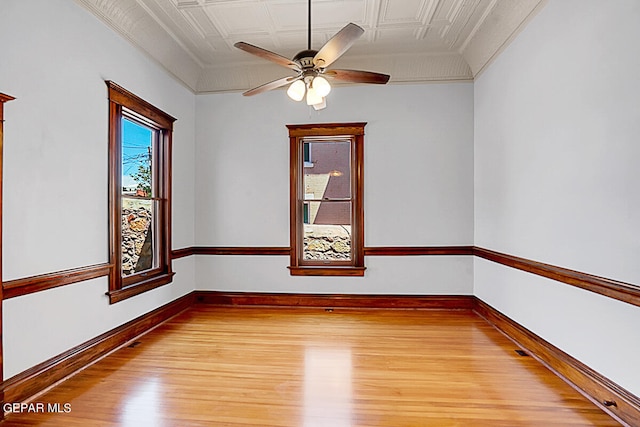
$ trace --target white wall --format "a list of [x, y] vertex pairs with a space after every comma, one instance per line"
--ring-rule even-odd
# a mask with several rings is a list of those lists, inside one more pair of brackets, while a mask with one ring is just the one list
[[[86, 11], [68, 0], [3, 0], [0, 9], [0, 38], [3, 42], [0, 70], [0, 91], [18, 98], [5, 105], [3, 239], [3, 279], [7, 280], [100, 263], [108, 262], [107, 177], [107, 146], [108, 112], [106, 79], [112, 80], [177, 118], [174, 135], [174, 247], [191, 246], [194, 240], [193, 216], [194, 196], [193, 187], [195, 96], [137, 50]], [[108, 305], [106, 277], [3, 301], [4, 375], [9, 377], [191, 291], [194, 279], [194, 259], [175, 261], [176, 277], [174, 283], [114, 305]]]
[[[315, 112], [288, 100], [281, 90], [246, 99], [238, 94], [193, 95], [137, 50], [81, 8], [66, 0], [2, 0], [0, 30], [3, 52], [0, 68], [0, 90], [18, 98], [5, 106], [3, 280], [8, 280], [107, 261], [107, 99], [104, 79], [113, 80], [178, 118], [174, 136], [174, 248], [196, 245], [229, 246], [288, 246], [288, 144], [286, 123], [366, 121], [365, 154], [365, 246], [471, 244], [632, 283], [640, 283], [640, 265], [637, 261], [640, 196], [634, 186], [640, 177], [636, 163], [640, 149], [634, 138], [640, 133], [640, 85], [637, 78], [640, 6], [635, 0], [603, 2], [595, 0], [552, 1], [473, 85], [469, 84], [400, 85], [334, 88], [327, 111]], [[640, 380], [634, 357], [639, 351], [640, 308], [472, 257], [368, 257], [365, 278], [290, 277], [286, 257], [199, 256], [175, 260], [175, 283], [114, 305], [108, 305], [106, 277], [4, 301], [4, 375], [9, 377], [174, 299], [195, 288], [234, 291], [399, 294], [474, 294], [638, 396]]]
[[[329, 96], [327, 109], [316, 112], [305, 105], [289, 100], [283, 89], [251, 97], [243, 97], [239, 94], [202, 95], [197, 97], [196, 138], [197, 142], [196, 179], [196, 244], [208, 246], [289, 246], [289, 148], [287, 124], [365, 121], [365, 246], [408, 246], [471, 245], [473, 237], [473, 88], [471, 84], [452, 84], [336, 87]], [[435, 294], [472, 294], [472, 257], [366, 257], [367, 271], [364, 278], [289, 277], [288, 257], [232, 257], [198, 256], [197, 261], [197, 289], [277, 292]]]
[[[640, 132], [640, 81], [637, 76], [640, 65], [640, 3], [635, 0], [563, 0], [551, 1], [475, 83], [475, 245], [482, 247], [626, 282], [640, 284], [640, 239], [640, 193], [636, 188], [640, 178], [638, 136]], [[640, 396], [640, 372], [637, 368], [637, 355], [640, 351], [640, 308], [479, 259], [475, 263], [475, 295], [635, 394]]]

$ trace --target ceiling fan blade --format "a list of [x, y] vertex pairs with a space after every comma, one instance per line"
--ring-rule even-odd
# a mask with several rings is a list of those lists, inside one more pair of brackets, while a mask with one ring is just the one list
[[275, 53], [259, 47], [243, 42], [238, 42], [234, 44], [235, 47], [244, 51], [280, 65], [300, 72], [300, 68], [298, 64], [287, 58]]
[[313, 60], [314, 65], [321, 68], [326, 68], [336, 60], [351, 47], [356, 40], [364, 33], [364, 29], [353, 23], [349, 23], [337, 33], [318, 51]]
[[262, 93], [267, 91], [272, 90], [285, 85], [301, 78], [301, 76], [294, 76], [290, 77], [286, 77], [269, 82], [255, 88], [249, 90], [243, 93], [244, 96], [250, 96]]
[[330, 77], [337, 80], [354, 83], [386, 84], [390, 80], [390, 75], [373, 72], [356, 70], [335, 69], [325, 71], [323, 75]]

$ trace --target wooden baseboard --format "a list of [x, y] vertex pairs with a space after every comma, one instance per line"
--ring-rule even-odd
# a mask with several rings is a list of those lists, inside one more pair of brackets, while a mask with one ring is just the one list
[[195, 291], [168, 304], [116, 328], [4, 381], [0, 394], [4, 392], [5, 402], [23, 402], [50, 386], [82, 369], [194, 304], [208, 304], [230, 306], [263, 306], [345, 308], [473, 310], [487, 321], [529, 352], [559, 376], [574, 386], [603, 410], [622, 423], [631, 426], [640, 426], [640, 399], [634, 395], [549, 343], [474, 296], [460, 295], [447, 296], [431, 295], [397, 295], [293, 294], [204, 291]]
[[208, 291], [194, 291], [196, 303], [232, 306], [259, 306], [318, 307], [333, 308], [337, 307], [350, 308], [419, 309], [465, 309], [470, 310], [474, 308], [475, 297], [463, 295], [379, 295], [333, 294], [307, 294], [273, 293], [231, 292]]
[[77, 372], [137, 337], [147, 332], [156, 326], [193, 305], [193, 292], [169, 303], [75, 347], [57, 356], [39, 364], [3, 382], [4, 402], [12, 403], [25, 401], [59, 381]]
[[639, 398], [540, 337], [479, 299], [476, 299], [476, 312], [487, 321], [533, 355], [552, 371], [576, 388], [603, 410], [619, 421], [630, 426], [640, 426], [640, 398]]

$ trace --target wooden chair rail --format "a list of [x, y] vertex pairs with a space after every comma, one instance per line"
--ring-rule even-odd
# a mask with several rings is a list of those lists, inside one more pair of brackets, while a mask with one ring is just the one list
[[113, 265], [106, 263], [65, 270], [3, 282], [4, 298], [5, 299], [21, 296], [57, 287], [80, 282], [108, 275]]
[[[381, 246], [381, 247], [364, 247], [364, 256], [476, 256], [496, 263], [558, 281], [634, 305], [640, 306], [640, 286], [597, 276], [506, 254], [491, 250], [473, 246]], [[106, 263], [8, 281], [4, 283], [4, 298], [10, 298], [107, 275], [112, 265]], [[177, 259], [194, 255], [217, 255], [268, 256], [290, 256], [290, 247], [273, 247], [193, 246], [172, 250], [172, 258]]]

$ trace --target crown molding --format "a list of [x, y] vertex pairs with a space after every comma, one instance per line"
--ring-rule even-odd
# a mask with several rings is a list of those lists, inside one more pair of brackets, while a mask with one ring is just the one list
[[[420, 55], [412, 54], [379, 55], [371, 56], [351, 56], [347, 58], [341, 58], [332, 68], [341, 69], [360, 69], [370, 71], [382, 72], [392, 75], [390, 83], [406, 83], [464, 81], [472, 81], [473, 77], [470, 69], [462, 55], [456, 53], [436, 54], [425, 53]], [[288, 75], [295, 75], [284, 68], [272, 65], [264, 61], [254, 61], [236, 65], [231, 65], [205, 68], [202, 72], [196, 88], [197, 93], [242, 91]], [[336, 82], [338, 86], [343, 84]]]
[[515, 2], [500, 0], [493, 0], [485, 12], [485, 16], [480, 20], [460, 49], [461, 52], [472, 71], [474, 78], [480, 74], [509, 44], [524, 28], [529, 21], [547, 4], [548, 0], [519, 0]]
[[190, 89], [195, 92], [197, 82], [202, 71], [202, 67], [178, 41], [150, 15], [149, 11], [143, 7], [135, 0], [73, 0], [87, 10], [113, 30], [124, 38], [167, 71], [171, 75]]
[[[395, 31], [420, 25], [407, 40], [406, 44], [390, 44], [383, 48], [374, 44], [365, 44], [339, 60], [332, 68], [358, 69], [381, 72], [392, 75], [390, 83], [424, 83], [462, 81], [473, 81], [509, 43], [535, 14], [546, 4], [547, 0], [480, 0], [467, 4], [458, 0], [447, 2], [448, 8], [444, 19], [434, 20], [433, 16], [437, 8], [446, 3], [442, 0], [434, 0], [420, 6], [415, 22], [388, 22], [368, 32], [369, 43], [377, 43], [376, 34], [392, 25]], [[228, 47], [234, 40], [215, 39], [223, 44], [212, 52], [214, 65], [207, 65], [202, 59], [202, 51], [185, 35], [188, 30], [178, 11], [206, 6], [212, 3], [199, 1], [151, 0], [74, 0], [80, 5], [159, 64], [171, 75], [195, 93], [208, 93], [242, 91], [287, 75], [287, 70], [276, 65], [246, 57], [234, 56], [234, 50]], [[476, 13], [476, 23], [452, 39], [452, 25], [462, 25], [458, 17], [463, 9], [468, 17]], [[427, 31], [437, 31], [444, 45], [438, 49], [416, 40], [416, 35], [423, 37]], [[167, 8], [175, 2], [175, 10]]]

